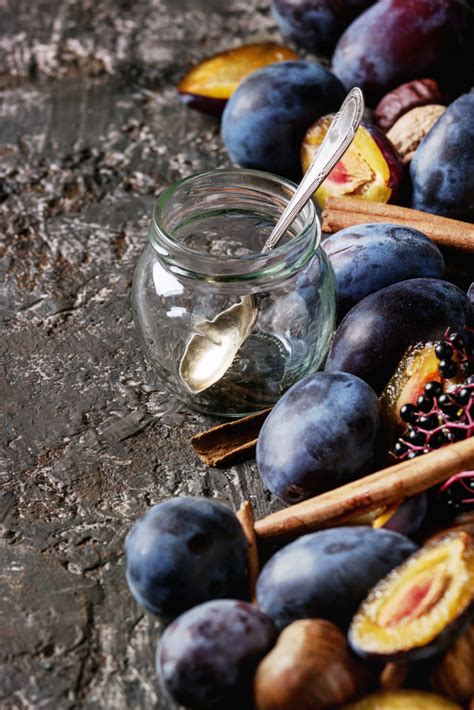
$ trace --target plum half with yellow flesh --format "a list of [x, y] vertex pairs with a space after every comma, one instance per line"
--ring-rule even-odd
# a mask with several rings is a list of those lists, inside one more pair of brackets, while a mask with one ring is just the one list
[[416, 660], [428, 657], [443, 650], [462, 629], [474, 612], [474, 538], [463, 532], [446, 535], [433, 541], [415, 553], [374, 587], [354, 617], [349, 630], [349, 642], [358, 655], [385, 660]]
[[204, 60], [189, 71], [182, 79], [177, 87], [182, 101], [192, 108], [202, 112], [218, 116], [222, 113], [227, 101], [243, 79], [255, 70], [272, 63], [290, 60], [298, 59], [298, 55], [289, 48], [271, 43], [262, 43], [247, 45], [216, 54]]
[[[386, 203], [395, 199], [403, 174], [403, 167], [394, 147], [382, 131], [369, 123], [363, 122], [357, 131], [352, 144], [315, 193], [316, 200], [320, 206], [324, 206], [329, 196], [352, 196], [371, 201]], [[303, 141], [301, 152], [302, 167], [304, 172], [308, 169], [317, 151], [325, 136], [334, 116], [330, 114], [319, 119], [308, 130]]]

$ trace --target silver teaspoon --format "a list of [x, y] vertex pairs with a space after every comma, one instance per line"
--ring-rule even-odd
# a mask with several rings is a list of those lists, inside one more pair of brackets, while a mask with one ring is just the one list
[[[251, 332], [257, 317], [258, 311], [252, 295], [244, 295], [239, 302], [219, 313], [211, 320], [202, 321], [196, 325], [195, 332], [188, 341], [180, 363], [179, 374], [187, 389], [194, 394], [204, 391], [222, 378], [231, 365], [240, 348]], [[363, 95], [359, 88], [355, 88], [350, 91], [332, 122], [324, 139], [313, 161], [263, 247], [261, 253], [267, 252], [276, 246], [280, 240], [287, 232], [299, 213], [351, 144], [362, 118], [364, 107]]]

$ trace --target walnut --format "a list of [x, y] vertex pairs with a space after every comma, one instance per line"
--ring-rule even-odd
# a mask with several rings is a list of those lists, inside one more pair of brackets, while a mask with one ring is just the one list
[[444, 106], [434, 104], [415, 108], [403, 114], [389, 130], [387, 136], [396, 148], [403, 163], [406, 164], [410, 162], [418, 146], [434, 124], [446, 109]]
[[431, 79], [419, 79], [401, 85], [383, 97], [375, 109], [374, 114], [374, 122], [378, 127], [387, 132], [403, 114], [416, 107], [431, 104], [439, 104], [441, 100], [441, 93], [437, 82]]

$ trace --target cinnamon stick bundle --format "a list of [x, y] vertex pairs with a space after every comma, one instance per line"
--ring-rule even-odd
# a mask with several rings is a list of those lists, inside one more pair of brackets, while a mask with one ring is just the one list
[[395, 465], [372, 474], [328, 492], [267, 516], [255, 523], [255, 530], [258, 536], [263, 537], [298, 535], [322, 528], [338, 525], [356, 514], [362, 514], [381, 505], [388, 505], [419, 493], [446, 480], [453, 475], [464, 470], [474, 469], [474, 437], [444, 447], [416, 458]]
[[322, 226], [323, 232], [335, 232], [344, 228], [366, 223], [386, 222], [408, 226], [418, 229], [442, 247], [447, 247], [474, 253], [474, 225], [460, 221], [408, 208], [382, 203], [373, 202], [353, 197], [330, 197], [323, 212], [323, 219]]

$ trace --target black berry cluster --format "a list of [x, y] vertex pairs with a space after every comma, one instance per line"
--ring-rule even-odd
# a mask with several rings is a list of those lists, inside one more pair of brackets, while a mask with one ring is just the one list
[[445, 340], [436, 344], [435, 353], [439, 361], [439, 370], [442, 377], [447, 380], [459, 377], [464, 380], [461, 384], [429, 382], [425, 385], [424, 391], [415, 404], [407, 403], [400, 408], [400, 417], [407, 425], [405, 430], [394, 445], [394, 455], [401, 460], [413, 458], [453, 442], [468, 438], [474, 434], [474, 331], [466, 327], [463, 333], [452, 333], [448, 330], [445, 335]]

